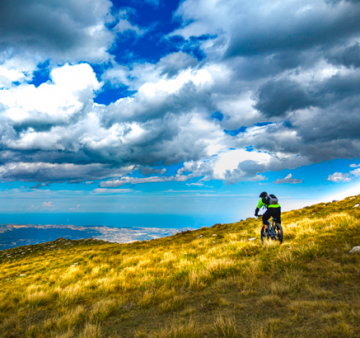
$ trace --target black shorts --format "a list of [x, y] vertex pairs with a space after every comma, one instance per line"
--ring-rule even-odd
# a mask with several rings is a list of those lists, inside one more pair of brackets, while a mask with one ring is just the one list
[[268, 223], [267, 222], [271, 217], [274, 219], [276, 219], [276, 223], [280, 223], [281, 225], [281, 207], [277, 207], [279, 208], [268, 208], [266, 212], [264, 213], [262, 217], [263, 223], [264, 225]]

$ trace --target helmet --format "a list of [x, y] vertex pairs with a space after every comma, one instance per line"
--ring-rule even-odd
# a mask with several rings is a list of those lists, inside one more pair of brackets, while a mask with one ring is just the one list
[[262, 198], [264, 198], [268, 195], [267, 192], [262, 192], [259, 197]]

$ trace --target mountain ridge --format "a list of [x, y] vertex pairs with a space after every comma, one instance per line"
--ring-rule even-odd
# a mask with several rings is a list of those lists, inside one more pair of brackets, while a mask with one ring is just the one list
[[122, 244], [94, 240], [72, 241], [61, 239], [56, 243], [46, 243], [35, 252], [29, 252], [28, 246], [10, 250], [22, 251], [9, 259], [9, 250], [1, 251], [0, 263], [0, 337], [52, 337], [56, 338], [81, 337], [163, 337], [231, 337], [355, 337], [360, 335], [360, 280], [360, 253], [349, 253], [354, 246], [360, 245], [360, 195], [329, 203], [322, 203], [283, 213], [284, 242], [281, 246], [277, 243], [260, 243], [261, 221], [252, 217], [238, 223], [220, 224], [154, 240]]

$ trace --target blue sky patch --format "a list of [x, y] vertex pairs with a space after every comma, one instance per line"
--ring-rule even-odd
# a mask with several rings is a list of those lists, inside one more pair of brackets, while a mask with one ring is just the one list
[[115, 102], [121, 98], [130, 96], [136, 93], [136, 91], [129, 91], [127, 86], [113, 87], [109, 84], [106, 84], [103, 88], [103, 90], [94, 98], [94, 102], [98, 103], [99, 104], [109, 105], [111, 103]]
[[240, 133], [242, 133], [246, 132], [247, 128], [248, 127], [243, 126], [238, 129], [234, 130], [224, 130], [225, 133], [231, 136], [236, 136]]
[[218, 111], [214, 113], [211, 115], [211, 117], [220, 121], [222, 121], [224, 117], [224, 115], [220, 112]]
[[46, 61], [46, 62], [38, 64], [37, 66], [38, 70], [37, 70], [33, 73], [33, 77], [31, 82], [28, 83], [35, 85], [33, 86], [38, 87], [43, 83], [45, 83], [50, 80], [50, 74], [49, 61]]
[[260, 127], [268, 125], [273, 124], [273, 122], [258, 122], [260, 123], [255, 123], [254, 126]]

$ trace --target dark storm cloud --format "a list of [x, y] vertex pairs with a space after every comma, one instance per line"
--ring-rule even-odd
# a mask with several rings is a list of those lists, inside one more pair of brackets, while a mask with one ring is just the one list
[[284, 116], [289, 112], [295, 111], [301, 109], [313, 107], [319, 107], [326, 108], [350, 97], [356, 96], [360, 95], [360, 74], [355, 73], [342, 76], [340, 75], [335, 75], [321, 82], [312, 82], [310, 85], [306, 86], [295, 81], [287, 79], [275, 80], [271, 80], [260, 87], [257, 97], [257, 102], [254, 107], [262, 112], [264, 116], [271, 117]]
[[336, 65], [343, 65], [347, 67], [353, 67], [357, 68], [360, 67], [360, 43], [356, 43], [343, 49], [337, 51], [333, 53], [329, 53], [327, 57], [328, 61]]
[[301, 85], [294, 81], [287, 79], [282, 79], [280, 80], [271, 80], [259, 88], [259, 92], [255, 108], [261, 111], [264, 115], [269, 117], [284, 116], [287, 112], [305, 108], [311, 105], [314, 102], [304, 90]]
[[[360, 117], [360, 97], [353, 97], [326, 108], [316, 108], [303, 113], [301, 117], [296, 115], [292, 119], [296, 125], [295, 128], [304, 145], [313, 149], [308, 154], [314, 153], [319, 157], [323, 150], [321, 144], [324, 144], [324, 147], [330, 147], [331, 150], [324, 151], [323, 157], [328, 155], [333, 156], [335, 151], [340, 157], [345, 158], [351, 153], [356, 157], [357, 146], [356, 145], [359, 139]], [[315, 151], [316, 145], [319, 149]]]
[[309, 11], [308, 15], [303, 15], [295, 16], [291, 14], [292, 20], [289, 20], [289, 13], [279, 11], [270, 17], [249, 21], [249, 28], [245, 29], [234, 30], [232, 33], [229, 46], [224, 57], [229, 57], [240, 56], [244, 57], [262, 54], [269, 54], [276, 53], [287, 50], [301, 51], [319, 46], [329, 46], [357, 35], [360, 31], [360, 3], [357, 1], [352, 1], [352, 5], [349, 5], [344, 8], [335, 7], [330, 9], [326, 14], [321, 12]]
[[314, 96], [318, 102], [317, 106], [327, 107], [349, 97], [356, 96], [360, 94], [360, 73], [353, 73], [345, 76], [337, 75], [333, 76], [329, 79], [324, 81], [315, 87], [316, 92], [313, 94], [310, 93], [309, 96]]
[[[113, 38], [111, 33], [107, 31], [104, 25], [106, 18], [106, 14], [110, 12], [111, 2], [107, 0], [75, 0], [11, 0], [11, 1], [0, 1], [0, 49], [5, 50], [9, 48], [24, 50], [28, 52], [44, 54], [47, 59], [49, 56], [62, 58], [66, 56], [71, 59], [71, 53], [76, 54], [82, 49], [82, 55], [73, 55], [75, 59], [85, 59], [101, 57], [100, 51], [93, 51], [91, 47], [110, 47]], [[91, 29], [100, 28], [101, 24], [104, 28], [94, 34], [89, 33]]]

